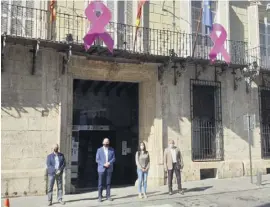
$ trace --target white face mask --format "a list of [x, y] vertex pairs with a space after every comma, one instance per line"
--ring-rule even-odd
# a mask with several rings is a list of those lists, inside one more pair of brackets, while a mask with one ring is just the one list
[[169, 144], [169, 147], [172, 148], [174, 147], [174, 144]]

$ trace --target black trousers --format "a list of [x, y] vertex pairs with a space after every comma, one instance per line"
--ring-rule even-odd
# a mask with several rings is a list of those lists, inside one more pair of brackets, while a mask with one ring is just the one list
[[181, 177], [180, 167], [178, 167], [176, 163], [173, 163], [173, 168], [172, 170], [168, 170], [168, 182], [169, 192], [172, 192], [172, 187], [173, 173], [175, 172], [177, 180], [178, 188], [178, 190], [182, 190]]
[[102, 194], [104, 182], [105, 180], [106, 190], [106, 197], [109, 198], [110, 198], [110, 192], [111, 182], [112, 172], [108, 172], [107, 169], [103, 172], [98, 172], [98, 197], [101, 198], [102, 198]]

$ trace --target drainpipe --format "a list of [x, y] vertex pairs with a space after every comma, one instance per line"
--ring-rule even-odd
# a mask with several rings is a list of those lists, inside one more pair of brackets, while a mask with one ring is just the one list
[[270, 3], [268, 3], [266, 7], [266, 14], [264, 18], [265, 30], [265, 35], [266, 51], [266, 60], [265, 60], [266, 62], [265, 63], [267, 67], [269, 65], [267, 64], [269, 60], [268, 59], [269, 55], [268, 57], [268, 49], [269, 45], [268, 40], [268, 34], [269, 36], [268, 31], [268, 13], [270, 9]]

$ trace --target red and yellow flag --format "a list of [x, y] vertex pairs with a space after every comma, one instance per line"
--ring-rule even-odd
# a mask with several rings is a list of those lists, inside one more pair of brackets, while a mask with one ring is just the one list
[[135, 34], [135, 38], [133, 48], [134, 52], [135, 50], [135, 45], [137, 41], [137, 37], [138, 31], [140, 24], [141, 20], [142, 10], [144, 3], [148, 0], [139, 0], [138, 5], [137, 16], [135, 25], [136, 27]]
[[147, 0], [140, 0], [138, 4], [137, 16], [136, 21], [136, 25], [135, 23], [136, 26], [136, 30], [140, 25], [141, 20], [142, 10], [143, 6], [146, 1]]
[[55, 21], [56, 19], [56, 0], [50, 0], [50, 6], [49, 4], [50, 10], [50, 18], [51, 22]]

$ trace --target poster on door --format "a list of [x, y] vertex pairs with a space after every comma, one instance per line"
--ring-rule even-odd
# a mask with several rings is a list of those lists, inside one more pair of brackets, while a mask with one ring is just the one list
[[74, 162], [78, 162], [78, 154], [79, 146], [79, 142], [77, 142], [75, 141], [75, 137], [72, 137], [72, 152], [71, 161]]

